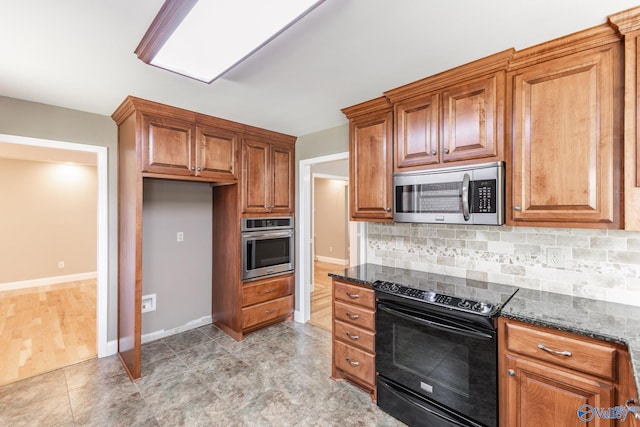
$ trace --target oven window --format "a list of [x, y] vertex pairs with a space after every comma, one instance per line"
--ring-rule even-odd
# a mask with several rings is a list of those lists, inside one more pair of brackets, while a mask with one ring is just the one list
[[424, 333], [419, 330], [394, 323], [393, 362], [396, 367], [406, 372], [411, 372], [424, 380], [422, 387], [444, 388], [465, 398], [469, 398], [469, 347], [464, 344]]
[[266, 267], [270, 267], [290, 262], [290, 237], [283, 237], [281, 238], [258, 239], [248, 240], [246, 244], [246, 255], [245, 259], [247, 264], [246, 268], [248, 271]]

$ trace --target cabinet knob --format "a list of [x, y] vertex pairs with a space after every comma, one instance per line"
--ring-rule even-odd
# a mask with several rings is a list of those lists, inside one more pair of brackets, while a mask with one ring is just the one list
[[191, 168], [192, 171], [195, 171], [195, 167], [193, 165]]
[[387, 207], [385, 209], [386, 212], [390, 212], [391, 210], [391, 208]]
[[198, 166], [197, 171], [202, 171], [202, 169], [203, 168], [199, 167]]
[[435, 150], [431, 150], [430, 154], [432, 155], [436, 155], [437, 153], [437, 151]]
[[444, 153], [447, 154], [449, 154], [449, 149], [444, 149]]
[[512, 377], [516, 375], [515, 371], [513, 369], [509, 369], [507, 372], [509, 376], [513, 376]]
[[514, 208], [515, 211], [521, 211], [521, 206], [519, 205], [515, 205]]

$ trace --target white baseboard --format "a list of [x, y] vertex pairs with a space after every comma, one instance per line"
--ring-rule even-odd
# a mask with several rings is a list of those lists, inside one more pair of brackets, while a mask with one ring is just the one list
[[301, 311], [295, 310], [294, 313], [294, 321], [298, 323], [305, 323], [304, 317]]
[[203, 326], [208, 325], [212, 323], [212, 315], [207, 315], [209, 316], [204, 316], [199, 319], [193, 320], [184, 325], [168, 330], [164, 330], [164, 329], [150, 333], [142, 335], [141, 340], [142, 344], [160, 339], [166, 337], [182, 332], [193, 329]]
[[107, 357], [116, 354], [118, 349], [118, 343], [117, 339], [112, 341], [108, 341], [107, 343], [107, 347], [106, 352], [104, 355], [98, 355], [99, 358], [103, 357]]
[[341, 259], [328, 257], [316, 255], [316, 260], [323, 262], [331, 263], [335, 264], [346, 265], [350, 264], [348, 259]]
[[69, 282], [83, 280], [93, 279], [97, 278], [97, 272], [93, 272], [81, 273], [69, 275], [43, 278], [21, 281], [0, 283], [0, 291], [23, 289], [34, 287], [52, 285]]

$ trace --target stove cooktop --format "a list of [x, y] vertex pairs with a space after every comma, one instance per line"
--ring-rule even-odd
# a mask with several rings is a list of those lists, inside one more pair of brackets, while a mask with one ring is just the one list
[[494, 302], [467, 297], [463, 295], [457, 296], [444, 293], [431, 289], [422, 289], [390, 281], [378, 280], [371, 285], [374, 290], [424, 303], [486, 317], [492, 317], [497, 315], [502, 305], [502, 301], [494, 301]]

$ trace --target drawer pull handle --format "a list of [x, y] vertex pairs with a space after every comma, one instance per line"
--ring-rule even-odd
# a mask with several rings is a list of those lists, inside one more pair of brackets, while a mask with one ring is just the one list
[[275, 289], [268, 289], [263, 292], [265, 293], [271, 293], [275, 291]]
[[516, 375], [516, 373], [513, 369], [509, 369], [507, 372], [509, 376], [513, 376], [512, 377]]
[[542, 344], [538, 344], [538, 348], [547, 352], [551, 353], [568, 357], [572, 357], [572, 353], [568, 351], [559, 351], [551, 349]]
[[626, 407], [629, 412], [633, 415], [635, 419], [639, 419], [640, 421], [640, 408], [638, 400], [634, 398], [630, 398], [632, 399], [627, 400], [625, 404]]
[[267, 310], [266, 309], [265, 314], [271, 314], [275, 313], [276, 310], [274, 309], [269, 309], [271, 310]]
[[357, 299], [361, 296], [358, 294], [353, 294], [347, 291], [346, 290], [346, 295], [351, 298], [353, 299]]
[[351, 359], [347, 357], [346, 360], [350, 365], [355, 367], [360, 365], [360, 362], [356, 361], [352, 361]]
[[345, 312], [346, 316], [353, 320], [355, 320], [359, 319], [360, 316], [356, 314], [352, 314], [348, 312]]
[[357, 335], [352, 335], [348, 332], [346, 332], [346, 334], [350, 339], [356, 341], [354, 340], [359, 340], [360, 337]]

